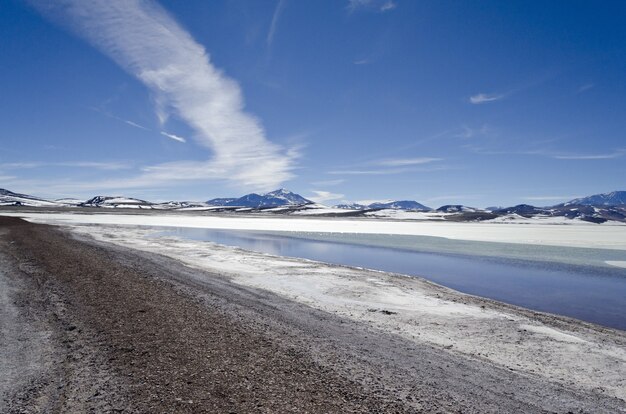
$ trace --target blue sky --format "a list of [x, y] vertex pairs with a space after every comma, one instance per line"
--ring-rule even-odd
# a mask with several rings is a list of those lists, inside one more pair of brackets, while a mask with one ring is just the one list
[[550, 205], [574, 197], [626, 188], [626, 2], [429, 1], [387, 0], [321, 1], [120, 1], [64, 0], [56, 2], [4, 0], [0, 6], [0, 187], [50, 198], [118, 194], [154, 200], [182, 199], [201, 200], [285, 187], [330, 205], [346, 200], [413, 199], [433, 207], [454, 202], [476, 206], [520, 204]]

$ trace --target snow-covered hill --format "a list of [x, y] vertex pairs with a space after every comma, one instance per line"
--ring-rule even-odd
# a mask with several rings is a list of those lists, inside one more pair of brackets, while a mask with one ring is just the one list
[[0, 206], [25, 206], [42, 207], [46, 207], [57, 206], [58, 204], [52, 201], [46, 200], [36, 197], [24, 194], [17, 193], [4, 189], [0, 189]]
[[149, 209], [153, 208], [154, 204], [144, 200], [119, 196], [96, 196], [80, 204], [81, 207], [93, 207], [116, 208], [142, 208]]

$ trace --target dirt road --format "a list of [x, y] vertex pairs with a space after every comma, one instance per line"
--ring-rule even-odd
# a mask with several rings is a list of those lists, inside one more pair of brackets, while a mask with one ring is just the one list
[[423, 345], [290, 301], [268, 292], [232, 283], [226, 276], [196, 270], [164, 257], [77, 238], [55, 227], [27, 223], [15, 218], [0, 218], [0, 397], [0, 412], [208, 412], [212, 413], [281, 412], [318, 413], [383, 412], [626, 412], [624, 401], [560, 385]]

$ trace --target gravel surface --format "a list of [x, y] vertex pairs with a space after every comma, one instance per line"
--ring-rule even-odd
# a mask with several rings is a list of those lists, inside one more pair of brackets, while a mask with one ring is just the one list
[[130, 250], [76, 237], [52, 226], [30, 224], [15, 218], [0, 218], [0, 371], [0, 412], [208, 412], [212, 413], [281, 412], [318, 413], [393, 412], [626, 412], [624, 401], [574, 389], [421, 344], [300, 304], [261, 290], [232, 283], [227, 276], [197, 270], [158, 255]]

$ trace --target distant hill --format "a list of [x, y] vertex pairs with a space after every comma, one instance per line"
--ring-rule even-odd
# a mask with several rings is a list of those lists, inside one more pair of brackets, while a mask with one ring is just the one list
[[237, 198], [216, 198], [209, 200], [206, 202], [208, 205], [215, 206], [224, 206], [233, 201], [237, 200]]
[[524, 217], [529, 217], [533, 215], [540, 214], [545, 214], [547, 209], [538, 208], [534, 206], [526, 204], [520, 204], [512, 207], [503, 208], [493, 211], [494, 213], [503, 214], [517, 214]]
[[626, 205], [626, 191], [614, 191], [614, 192], [598, 194], [585, 197], [581, 198], [574, 199], [565, 203], [561, 204], [565, 206], [572, 205], [579, 205], [602, 206], [613, 206]]
[[348, 209], [360, 210], [371, 209], [392, 209], [396, 210], [419, 211], [431, 211], [432, 209], [416, 201], [410, 200], [400, 200], [398, 201], [394, 201], [376, 202], [366, 205], [357, 203], [343, 204], [338, 205], [334, 206], [335, 208]]
[[402, 210], [425, 211], [431, 211], [432, 209], [418, 202], [411, 200], [402, 200], [398, 201], [392, 201], [383, 203], [379, 202], [370, 204], [368, 207], [374, 209], [395, 209]]

